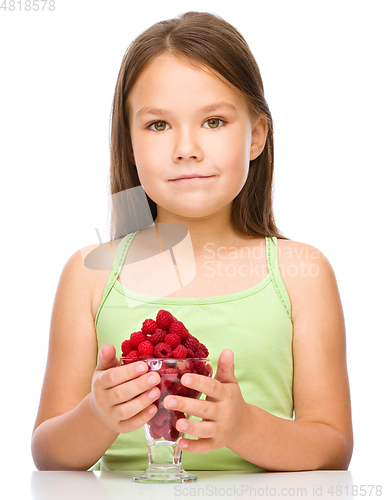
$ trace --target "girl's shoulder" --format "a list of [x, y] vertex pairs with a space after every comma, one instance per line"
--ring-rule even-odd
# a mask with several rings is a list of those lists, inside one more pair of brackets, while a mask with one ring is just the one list
[[290, 240], [278, 239], [278, 248], [279, 270], [291, 300], [293, 312], [301, 311], [321, 300], [326, 295], [331, 295], [338, 298], [338, 288], [334, 271], [329, 261], [322, 251], [312, 245], [301, 242]]
[[[328, 261], [322, 251], [312, 245], [305, 243], [288, 239], [278, 239], [279, 259], [279, 265], [283, 267], [283, 270], [290, 265], [296, 266], [297, 264], [306, 265], [316, 264], [322, 261]], [[291, 270], [293, 273], [293, 268]]]
[[93, 315], [95, 318], [103, 293], [104, 289], [110, 274], [113, 267], [113, 262], [116, 251], [121, 239], [110, 242], [88, 246], [80, 249], [73, 254], [67, 261], [63, 269], [60, 281], [68, 284], [68, 288], [77, 289], [90, 303]]
[[90, 270], [99, 271], [111, 271], [113, 266], [113, 261], [118, 247], [123, 238], [120, 239], [109, 241], [105, 243], [90, 245], [79, 250], [81, 257], [82, 262], [85, 268]]

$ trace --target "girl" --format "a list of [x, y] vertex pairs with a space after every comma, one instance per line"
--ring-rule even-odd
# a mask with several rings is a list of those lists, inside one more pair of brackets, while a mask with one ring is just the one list
[[[155, 24], [133, 42], [123, 60], [115, 90], [111, 137], [111, 194], [142, 185], [155, 223], [128, 233], [123, 239], [125, 216], [114, 211], [113, 270], [103, 270], [104, 244], [97, 251], [99, 266], [86, 266], [79, 251], [64, 266], [53, 309], [48, 361], [32, 443], [33, 458], [39, 469], [88, 469], [94, 465], [101, 470], [144, 470], [147, 465], [147, 453], [142, 426], [154, 416], [158, 394], [159, 374], [149, 373], [143, 361], [119, 367], [120, 344], [160, 309], [168, 310], [208, 347], [216, 375], [212, 380], [196, 374], [182, 379], [183, 384], [206, 394], [206, 401], [167, 396], [164, 406], [192, 414], [193, 420], [179, 419], [177, 427], [188, 434], [181, 442], [184, 469], [260, 470], [287, 471], [322, 469], [347, 469], [352, 453], [352, 431], [343, 314], [335, 278], [328, 260], [314, 247], [286, 239], [277, 229], [272, 212], [273, 122], [265, 99], [259, 69], [244, 39], [230, 24], [211, 14], [190, 12], [176, 19]], [[131, 263], [155, 261], [162, 247], [162, 231], [173, 226], [187, 228], [193, 251], [193, 263], [185, 251], [177, 259], [178, 269], [189, 267], [193, 274], [180, 289], [165, 293], [153, 293], [168, 282], [160, 266], [141, 266], [143, 276], [134, 272]]]

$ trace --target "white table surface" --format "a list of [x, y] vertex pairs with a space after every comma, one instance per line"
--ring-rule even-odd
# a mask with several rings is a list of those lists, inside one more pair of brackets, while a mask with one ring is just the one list
[[327, 498], [335, 500], [348, 498], [356, 500], [363, 496], [366, 500], [377, 498], [384, 500], [384, 495], [378, 493], [376, 486], [384, 483], [380, 473], [359, 475], [351, 471], [319, 471], [284, 473], [252, 473], [220, 471], [196, 471], [198, 479], [195, 483], [185, 484], [156, 484], [150, 485], [133, 483], [132, 478], [133, 472], [87, 472], [7, 471], [3, 469], [1, 473], [3, 498], [23, 500], [103, 500], [152, 499], [159, 500], [199, 498], [237, 498], [241, 499], [280, 498], [313, 498], [322, 499]]

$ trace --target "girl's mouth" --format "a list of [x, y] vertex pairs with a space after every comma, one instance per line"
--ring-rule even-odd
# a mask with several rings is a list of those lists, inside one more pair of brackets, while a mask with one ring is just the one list
[[175, 182], [188, 182], [201, 181], [207, 179], [213, 178], [215, 176], [207, 176], [195, 175], [192, 175], [188, 176], [182, 176], [178, 178], [172, 179], [170, 179], [170, 181]]

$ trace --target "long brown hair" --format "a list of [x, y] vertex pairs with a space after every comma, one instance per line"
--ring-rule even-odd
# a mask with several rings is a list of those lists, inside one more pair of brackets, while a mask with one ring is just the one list
[[[212, 70], [238, 90], [247, 103], [252, 116], [264, 116], [268, 124], [268, 135], [263, 152], [254, 160], [250, 162], [249, 174], [244, 186], [232, 203], [232, 224], [241, 234], [254, 237], [261, 236], [273, 236], [284, 238], [275, 225], [272, 203], [274, 160], [273, 133], [273, 123], [270, 111], [264, 96], [264, 90], [259, 68], [244, 38], [233, 26], [218, 16], [208, 13], [188, 12], [176, 18], [156, 23], [136, 38], [127, 49], [122, 62], [117, 81], [113, 102], [111, 122], [111, 143], [110, 187], [111, 195], [141, 185], [134, 160], [130, 134], [127, 104], [129, 94], [138, 77], [151, 61], [162, 54], [167, 53], [186, 58], [192, 63]], [[114, 205], [112, 196], [112, 238], [122, 236], [128, 232], [124, 228], [127, 222], [125, 214]], [[148, 202], [153, 219], [157, 216], [156, 203], [147, 196]]]

